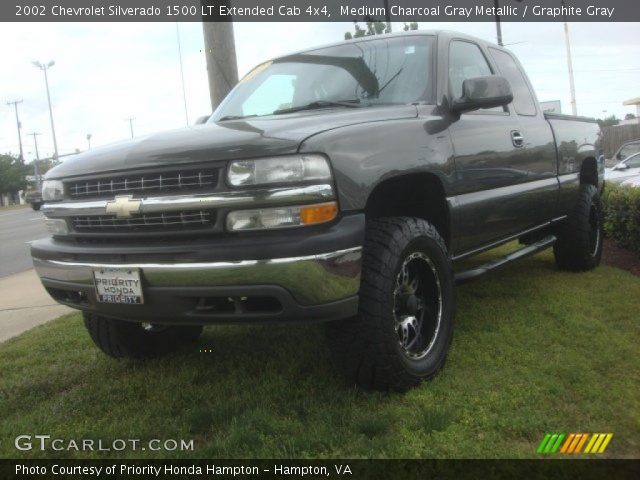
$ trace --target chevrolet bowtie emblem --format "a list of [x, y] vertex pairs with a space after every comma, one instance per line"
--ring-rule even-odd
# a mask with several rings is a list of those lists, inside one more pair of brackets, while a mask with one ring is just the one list
[[130, 218], [132, 213], [136, 213], [140, 212], [141, 200], [133, 200], [132, 195], [121, 195], [119, 196], [115, 196], [114, 200], [108, 201], [106, 205], [106, 213], [111, 214], [115, 214], [117, 218]]

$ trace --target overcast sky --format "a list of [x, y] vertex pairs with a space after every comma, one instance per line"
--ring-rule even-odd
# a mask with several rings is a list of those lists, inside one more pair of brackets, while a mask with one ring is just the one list
[[[25, 156], [28, 162], [34, 157], [33, 137], [25, 134], [39, 131], [38, 143], [41, 157], [50, 156], [53, 151], [43, 74], [31, 64], [32, 60], [55, 61], [49, 76], [59, 154], [87, 148], [86, 134], [92, 134], [92, 147], [130, 137], [127, 117], [134, 117], [134, 132], [136, 136], [186, 125], [180, 79], [175, 23], [5, 23], [0, 25], [1, 62], [0, 83], [0, 152], [19, 152], [14, 112], [5, 102], [23, 98], [20, 108]], [[622, 107], [623, 100], [640, 96], [640, 44], [639, 25], [632, 23], [573, 23], [570, 27], [579, 114], [598, 117], [614, 114], [620, 117], [635, 111], [635, 107]], [[540, 100], [561, 100], [564, 113], [570, 113], [569, 84], [562, 23], [503, 23], [504, 42], [517, 54], [531, 78]], [[341, 40], [345, 31], [352, 30], [353, 24], [335, 23], [236, 23], [235, 30], [239, 72], [241, 76], [262, 60], [291, 51]], [[189, 119], [192, 124], [198, 116], [210, 113], [201, 23], [181, 23], [180, 27]], [[420, 29], [444, 28], [461, 31], [495, 42], [495, 25], [491, 23], [420, 23]], [[394, 31], [401, 31], [401, 24], [394, 24]]]

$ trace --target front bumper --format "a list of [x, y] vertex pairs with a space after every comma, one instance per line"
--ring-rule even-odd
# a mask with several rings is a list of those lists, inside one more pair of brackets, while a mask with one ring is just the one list
[[[358, 215], [343, 220], [332, 227], [316, 233], [306, 244], [297, 238], [303, 231], [260, 238], [267, 244], [259, 251], [241, 244], [223, 251], [214, 241], [196, 247], [192, 244], [180, 247], [186, 252], [183, 257], [163, 245], [163, 253], [152, 254], [152, 248], [146, 247], [146, 254], [135, 254], [135, 249], [127, 246], [109, 247], [110, 253], [96, 253], [107, 248], [62, 244], [48, 239], [32, 243], [33, 263], [44, 286], [55, 300], [75, 308], [119, 319], [160, 324], [193, 324], [242, 323], [270, 321], [328, 321], [351, 317], [356, 314], [362, 257], [363, 218]], [[110, 267], [132, 268], [140, 270], [145, 302], [142, 306], [99, 303], [95, 292], [93, 271]], [[290, 257], [281, 254], [286, 251], [292, 252]]]

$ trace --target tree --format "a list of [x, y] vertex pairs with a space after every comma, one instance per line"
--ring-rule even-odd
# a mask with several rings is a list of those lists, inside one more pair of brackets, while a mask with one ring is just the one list
[[600, 127], [604, 127], [618, 125], [620, 121], [615, 115], [611, 115], [611, 116], [601, 119], [598, 120], [598, 125], [599, 123]]
[[631, 120], [636, 119], [636, 115], [632, 113], [627, 113], [625, 116], [625, 120]]
[[2, 202], [1, 194], [9, 194], [15, 197], [19, 191], [25, 189], [27, 185], [26, 176], [30, 170], [30, 166], [24, 165], [18, 158], [5, 154], [0, 154], [0, 202]]
[[[346, 32], [344, 36], [346, 41], [354, 38], [358, 38], [366, 36], [377, 35], [391, 32], [391, 25], [385, 22], [366, 22], [366, 29], [362, 28], [357, 22], [354, 22], [354, 33]], [[418, 30], [418, 22], [411, 22], [409, 23], [404, 23], [403, 31]]]
[[371, 22], [366, 22], [366, 29], [364, 29], [357, 23], [359, 22], [354, 22], [354, 28], [355, 32], [353, 34], [350, 32], [346, 32], [344, 35], [345, 40], [349, 40], [353, 38], [358, 38], [362, 37], [367, 36], [377, 35], [391, 32], [391, 27], [389, 23], [383, 22], [373, 22], [369, 21]]

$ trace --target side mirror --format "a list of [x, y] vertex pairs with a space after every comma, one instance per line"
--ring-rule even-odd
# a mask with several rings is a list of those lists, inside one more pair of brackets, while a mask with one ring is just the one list
[[625, 163], [619, 163], [613, 167], [613, 170], [625, 170], [629, 168], [629, 166]]
[[207, 121], [210, 117], [210, 115], [205, 115], [197, 118], [195, 122], [195, 125], [200, 125], [206, 123]]
[[464, 80], [463, 85], [463, 96], [453, 101], [452, 106], [453, 111], [461, 113], [486, 108], [490, 108], [507, 105], [513, 101], [513, 94], [509, 82], [503, 76], [484, 76]]

